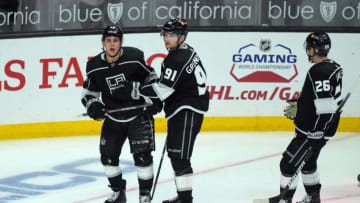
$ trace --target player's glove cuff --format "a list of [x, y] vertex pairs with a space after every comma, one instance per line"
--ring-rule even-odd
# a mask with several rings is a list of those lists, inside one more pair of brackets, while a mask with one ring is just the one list
[[163, 107], [163, 102], [161, 100], [157, 99], [152, 99], [152, 101], [153, 105], [147, 108], [146, 109], [144, 113], [147, 114], [154, 115], [161, 112], [161, 111]]
[[92, 98], [88, 100], [85, 106], [86, 110], [88, 110], [91, 105], [95, 102], [100, 102], [101, 103], [100, 99], [98, 98]]
[[90, 99], [86, 104], [87, 114], [93, 119], [99, 121], [105, 119], [105, 115], [106, 113], [104, 104], [101, 103], [100, 99], [96, 98], [92, 98], [94, 99]]

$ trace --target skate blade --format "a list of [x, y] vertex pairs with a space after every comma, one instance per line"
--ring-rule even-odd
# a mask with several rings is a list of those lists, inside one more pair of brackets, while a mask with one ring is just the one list
[[257, 199], [253, 200], [253, 203], [269, 203], [269, 200], [267, 199]]

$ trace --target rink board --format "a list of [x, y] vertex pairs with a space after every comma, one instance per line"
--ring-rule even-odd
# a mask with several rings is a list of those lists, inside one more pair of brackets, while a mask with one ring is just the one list
[[[283, 110], [286, 105], [286, 100], [298, 96], [308, 70], [311, 66], [303, 48], [303, 42], [308, 33], [234, 32], [190, 32], [186, 40], [198, 53], [207, 72], [207, 87], [210, 94], [210, 108], [206, 115], [203, 131], [292, 131], [294, 127], [292, 122], [283, 117]], [[92, 134], [99, 134], [100, 123], [81, 116], [85, 110], [80, 101], [83, 82], [86, 76], [85, 71], [87, 61], [101, 51], [101, 35], [85, 35], [81, 36], [66, 36], [0, 40], [2, 45], [0, 49], [0, 119], [0, 139], [6, 139], [36, 137], [69, 136]], [[356, 64], [360, 54], [360, 46], [353, 46], [360, 43], [360, 34], [354, 33], [329, 33], [332, 40], [332, 48], [328, 57], [337, 61], [344, 68], [343, 87], [344, 96], [360, 74], [360, 70]], [[124, 39], [124, 46], [134, 46], [144, 51], [144, 58], [159, 74], [161, 62], [167, 53], [162, 40], [158, 33], [144, 33], [140, 34], [125, 34]], [[345, 107], [342, 116], [339, 131], [348, 132], [360, 132], [360, 88], [356, 88]], [[156, 116], [156, 132], [166, 132], [166, 121], [162, 113]]]

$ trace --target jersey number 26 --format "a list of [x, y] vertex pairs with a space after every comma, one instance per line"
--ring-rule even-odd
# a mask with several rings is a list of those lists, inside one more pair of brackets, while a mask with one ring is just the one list
[[326, 92], [330, 91], [330, 81], [328, 80], [325, 80], [321, 81], [315, 81], [315, 88], [316, 92]]

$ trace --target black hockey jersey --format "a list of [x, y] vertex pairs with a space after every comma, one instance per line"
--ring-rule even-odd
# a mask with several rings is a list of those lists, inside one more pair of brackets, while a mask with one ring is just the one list
[[[206, 81], [207, 77], [206, 72], [198, 55], [193, 48], [184, 43], [184, 47], [169, 51], [168, 55], [164, 60], [162, 64], [159, 84], [167, 87], [174, 91], [164, 101], [164, 110], [167, 118], [169, 119], [183, 109], [189, 109], [198, 113], [204, 114], [208, 110], [209, 104], [209, 94], [206, 88]], [[161, 92], [157, 94], [161, 94]]]
[[[103, 52], [88, 61], [86, 69], [87, 78], [84, 84], [84, 90], [83, 97], [87, 95], [91, 95], [98, 98], [101, 94], [101, 99], [104, 104], [106, 109], [114, 109], [142, 104], [144, 103], [144, 99], [136, 100], [132, 99], [129, 93], [123, 93], [118, 91], [121, 90], [120, 86], [126, 81], [135, 81], [143, 83], [150, 73], [154, 71], [152, 67], [148, 66], [145, 62], [143, 53], [141, 50], [131, 47], [122, 47], [121, 51], [121, 55], [119, 59], [111, 64], [107, 63], [105, 57], [105, 52]], [[113, 120], [122, 122], [131, 120], [136, 117], [132, 113], [128, 116], [124, 116], [124, 113], [112, 114], [108, 117]]]
[[295, 122], [296, 129], [305, 134], [321, 132], [328, 128], [335, 116], [335, 112], [342, 99], [341, 92], [342, 94], [342, 81], [343, 71], [339, 64], [331, 60], [325, 60], [323, 62], [313, 65], [308, 72], [301, 92], [297, 104], [297, 112]]

